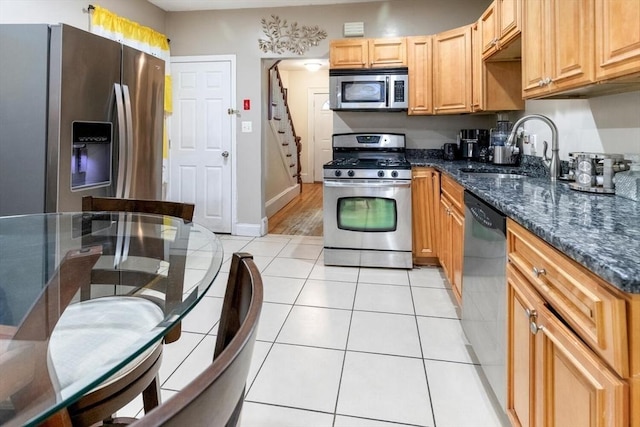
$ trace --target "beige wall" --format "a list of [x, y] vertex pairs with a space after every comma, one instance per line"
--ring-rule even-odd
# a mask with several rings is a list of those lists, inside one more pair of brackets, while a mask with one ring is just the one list
[[[45, 23], [49, 24], [64, 23], [89, 31], [90, 16], [86, 11], [88, 6], [93, 2], [89, 0], [0, 0], [0, 23]], [[145, 0], [99, 0], [94, 3], [115, 13], [165, 34], [165, 24], [166, 12]]]
[[[545, 115], [552, 119], [558, 128], [560, 155], [561, 160], [568, 160], [568, 153], [576, 151], [616, 153], [622, 154], [631, 153], [640, 154], [640, 91], [627, 93], [583, 99], [568, 100], [534, 100], [526, 102], [526, 114], [535, 113]], [[525, 123], [525, 130], [536, 134], [537, 144], [536, 155], [542, 155], [542, 144], [544, 140], [551, 142], [551, 133], [547, 126], [537, 120]]]

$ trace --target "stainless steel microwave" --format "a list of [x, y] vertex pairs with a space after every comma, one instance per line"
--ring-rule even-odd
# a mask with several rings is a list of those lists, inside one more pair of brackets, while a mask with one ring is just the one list
[[329, 71], [330, 81], [330, 109], [335, 110], [370, 111], [406, 111], [408, 107], [408, 68], [354, 69], [333, 69]]

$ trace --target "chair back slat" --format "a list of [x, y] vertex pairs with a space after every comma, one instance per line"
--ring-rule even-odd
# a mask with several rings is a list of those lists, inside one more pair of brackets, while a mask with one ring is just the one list
[[251, 361], [263, 299], [263, 288], [261, 276], [251, 256], [246, 253], [234, 253], [222, 310], [213, 362], [195, 379], [165, 403], [147, 414], [131, 425], [136, 427], [165, 426], [193, 426], [212, 427], [235, 426], [238, 421], [244, 398], [244, 392]]
[[194, 204], [167, 201], [136, 199], [104, 198], [89, 196], [84, 196], [82, 200], [82, 211], [111, 211], [134, 212], [139, 212], [151, 214], [166, 215], [182, 218], [185, 222], [191, 222], [193, 218], [194, 208]]

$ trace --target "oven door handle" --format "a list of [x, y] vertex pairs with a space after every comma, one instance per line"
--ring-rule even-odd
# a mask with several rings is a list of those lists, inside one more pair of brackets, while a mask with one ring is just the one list
[[365, 180], [367, 181], [359, 180], [332, 180], [324, 179], [324, 186], [329, 187], [344, 188], [342, 187], [359, 188], [369, 188], [376, 187], [374, 188], [403, 187], [411, 187], [411, 180]]

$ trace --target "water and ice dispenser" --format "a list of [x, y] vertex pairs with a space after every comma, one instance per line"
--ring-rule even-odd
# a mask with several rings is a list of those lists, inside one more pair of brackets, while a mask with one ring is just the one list
[[95, 187], [107, 186], [111, 184], [112, 166], [112, 122], [93, 122], [73, 121], [72, 126], [72, 132], [71, 189], [77, 190]]

